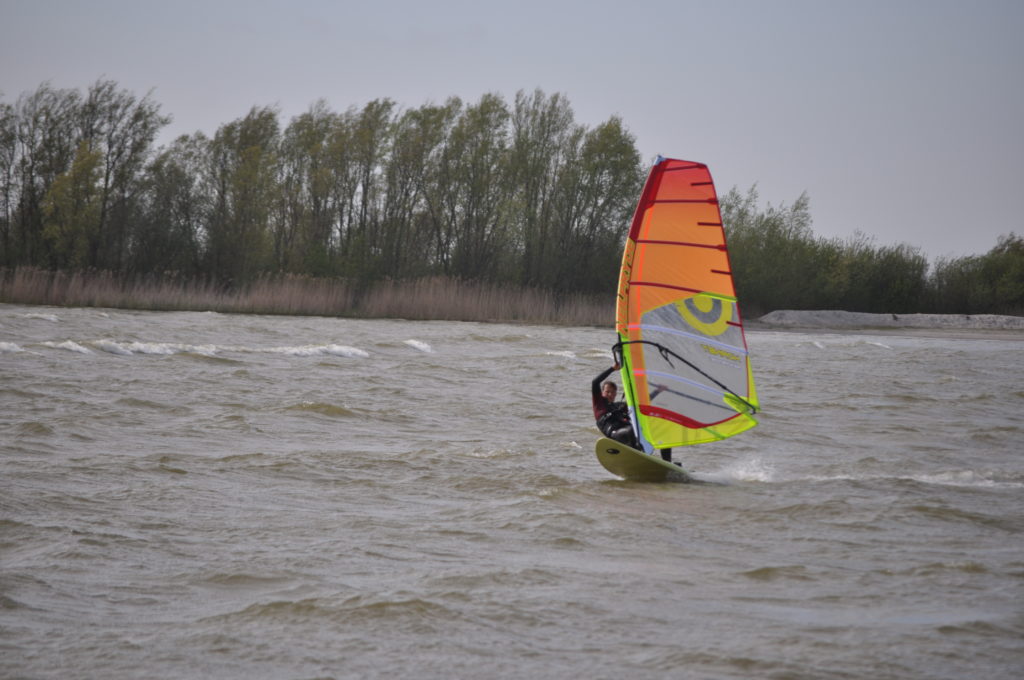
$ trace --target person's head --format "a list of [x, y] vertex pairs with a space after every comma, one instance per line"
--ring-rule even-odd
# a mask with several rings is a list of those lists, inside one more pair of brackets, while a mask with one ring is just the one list
[[602, 384], [601, 395], [610, 402], [615, 400], [617, 393], [617, 387], [615, 383], [611, 381], [607, 381]]

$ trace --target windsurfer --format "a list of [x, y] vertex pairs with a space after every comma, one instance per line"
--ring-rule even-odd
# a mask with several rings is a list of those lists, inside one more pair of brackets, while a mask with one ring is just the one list
[[[617, 386], [614, 382], [605, 380], [612, 372], [621, 368], [620, 364], [616, 362], [613, 366], [605, 370], [592, 381], [592, 398], [594, 413], [598, 428], [608, 437], [634, 448], [638, 447], [636, 438], [628, 412], [628, 408], [624, 402], [616, 402]], [[672, 462], [672, 448], [663, 448], [658, 451], [664, 461]], [[653, 397], [665, 390], [664, 386], [659, 385]]]
[[608, 368], [595, 378], [592, 383], [592, 399], [594, 414], [598, 428], [608, 437], [634, 448], [637, 446], [636, 439], [628, 413], [627, 405], [623, 402], [616, 402], [617, 386], [614, 382], [604, 380], [614, 371], [620, 369], [620, 365], [616, 362], [612, 367]]

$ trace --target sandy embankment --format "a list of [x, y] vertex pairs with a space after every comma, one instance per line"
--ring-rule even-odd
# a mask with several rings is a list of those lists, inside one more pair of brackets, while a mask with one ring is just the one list
[[796, 311], [792, 310], [778, 310], [765, 315], [756, 320], [755, 325], [762, 328], [781, 329], [831, 329], [838, 330], [861, 329], [895, 329], [1024, 331], [1024, 317], [1003, 315], [909, 314], [882, 314], [821, 310]]

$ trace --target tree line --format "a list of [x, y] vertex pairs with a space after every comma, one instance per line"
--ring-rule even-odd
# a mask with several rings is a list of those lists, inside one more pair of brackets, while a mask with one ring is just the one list
[[[55, 89], [47, 83], [9, 103], [0, 101], [0, 267], [111, 272], [125, 278], [156, 274], [213, 281], [230, 291], [277, 274], [340, 278], [358, 286], [436, 276], [568, 293], [613, 295], [624, 235], [647, 170], [632, 137], [618, 116], [592, 127], [579, 124], [565, 95], [519, 91], [511, 101], [490, 93], [469, 104], [453, 96], [443, 103], [404, 109], [388, 98], [338, 112], [321, 100], [283, 125], [275, 108], [255, 106], [243, 117], [221, 125], [211, 137], [199, 131], [157, 148], [154, 141], [170, 120], [150, 96], [139, 97], [106, 79], [83, 89]], [[860, 311], [1022, 312], [1024, 303], [1024, 245], [1018, 236], [1004, 237], [987, 255], [941, 260], [933, 266], [912, 245], [878, 246], [860, 234], [843, 242], [814, 236], [806, 194], [791, 205], [761, 207], [755, 188], [743, 194], [734, 188], [720, 199], [735, 275], [745, 309], [838, 308]]]
[[229, 285], [242, 285], [267, 272], [294, 273], [368, 281], [438, 275], [571, 291], [604, 290], [620, 256], [621, 227], [628, 219], [643, 177], [633, 138], [616, 116], [592, 128], [577, 123], [565, 96], [519, 92], [511, 103], [492, 93], [469, 105], [457, 98], [404, 110], [387, 98], [339, 113], [319, 101], [283, 127], [275, 109], [255, 107], [245, 116], [220, 126], [211, 139], [199, 131], [154, 150], [157, 132], [170, 121], [148, 96], [141, 99], [103, 80], [83, 93], [44, 86], [1, 108], [0, 265], [60, 269], [90, 268], [128, 273], [171, 271], [186, 277], [207, 276]]

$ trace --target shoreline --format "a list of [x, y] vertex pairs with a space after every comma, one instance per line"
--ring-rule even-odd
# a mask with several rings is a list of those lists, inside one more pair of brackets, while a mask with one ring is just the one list
[[982, 339], [1000, 339], [1019, 340], [1024, 339], [1024, 317], [1006, 315], [922, 314], [882, 314], [851, 312], [836, 310], [779, 310], [743, 323], [746, 329], [752, 331], [798, 332], [820, 334], [837, 333], [863, 335], [880, 335], [943, 338]]
[[994, 340], [1024, 341], [1024, 331], [986, 328], [951, 328], [947, 327], [925, 328], [901, 327], [849, 327], [835, 328], [819, 326], [776, 326], [760, 323], [756, 321], [750, 322], [744, 321], [745, 332], [752, 334], [765, 333], [801, 334], [816, 336], [834, 335], [918, 338], [977, 340], [983, 339]]
[[842, 311], [838, 310], [776, 310], [759, 318], [754, 322], [764, 328], [780, 329], [784, 328], [803, 329], [832, 329], [843, 330], [852, 329], [875, 330], [897, 329], [902, 330], [914, 329], [927, 330], [985, 330], [1024, 331], [1024, 316], [984, 314], [969, 315], [965, 314], [886, 314]]
[[[944, 338], [1024, 340], [1024, 317], [1007, 315], [913, 314], [900, 315], [847, 312], [839, 310], [779, 310], [754, 319], [744, 319], [743, 324], [745, 330], [751, 332], [781, 332], [786, 333], [880, 335]], [[562, 326], [577, 325], [530, 319], [505, 319], [492, 317], [472, 319], [421, 318], [400, 316], [358, 316], [331, 314], [311, 314], [292, 311], [269, 314], [289, 316], [333, 316], [347, 318], [416, 321], [444, 321]], [[176, 309], [147, 308], [139, 306], [74, 305], [2, 301], [0, 307], [41, 307], [54, 309], [87, 308], [127, 311], [208, 312], [227, 314], [268, 314], [264, 311]], [[604, 327], [613, 328], [613, 323], [584, 323], [579, 325], [598, 328]]]

